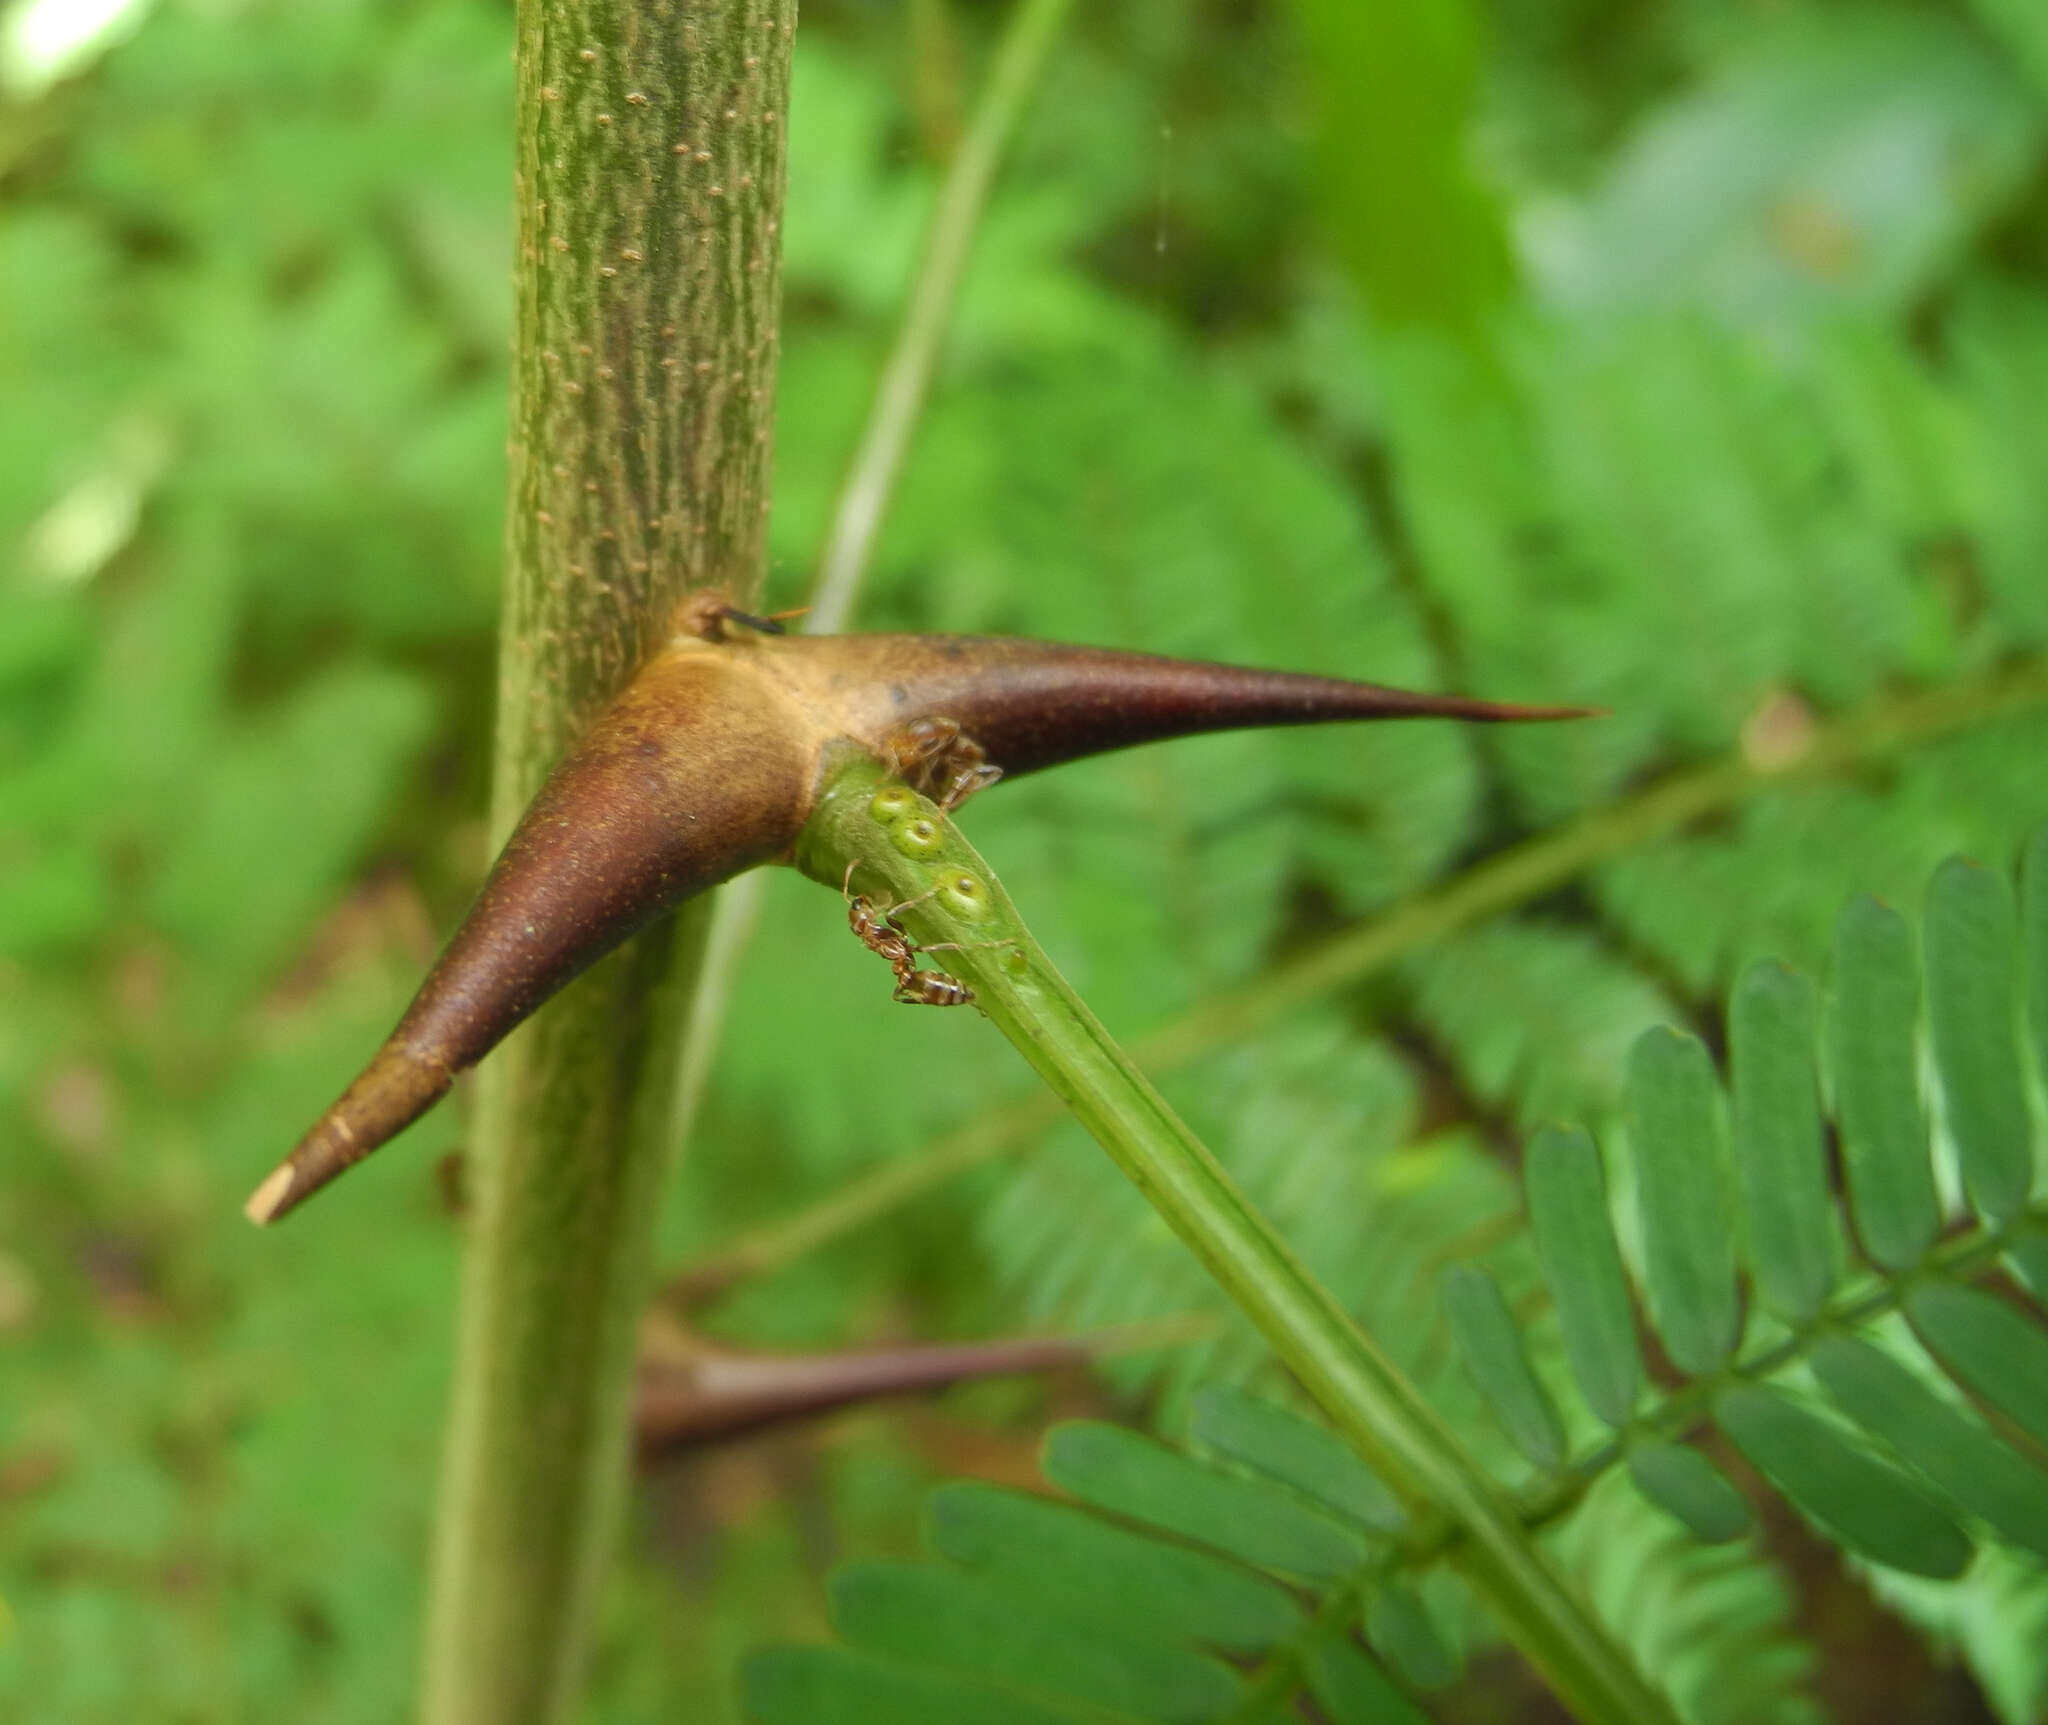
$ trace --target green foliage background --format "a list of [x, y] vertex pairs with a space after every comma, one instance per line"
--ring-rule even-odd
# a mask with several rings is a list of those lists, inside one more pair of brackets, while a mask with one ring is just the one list
[[[1601, 724], [1505, 735], [1435, 727], [1204, 739], [1001, 789], [967, 818], [1040, 935], [1113, 1030], [1142, 1033], [1497, 851], [1705, 761], [1794, 758], [1813, 726], [1993, 679], [2048, 647], [2048, 25], [2027, 5], [1222, 4], [1141, 0], [1079, 19], [1061, 43], [993, 207], [870, 587], [867, 625], [1015, 631], [1613, 708]], [[0, 1710], [62, 1721], [390, 1720], [408, 1709], [448, 1346], [457, 1231], [435, 1163], [460, 1140], [459, 1103], [272, 1237], [240, 1222], [238, 1199], [380, 1038], [480, 874], [508, 333], [509, 12], [484, 0], [168, 1], [76, 83], [0, 110], [0, 1592]], [[2048, 707], [1907, 739], [1851, 770], [1766, 783], [1680, 835], [1613, 848], [1558, 893], [1434, 945], [1171, 1079], [1169, 1094], [1377, 1334], [1460, 1412], [1433, 1298], [1439, 1265], [1514, 1236], [1513, 1129], [1556, 1114], [1610, 1123], [1635, 1033], [1708, 1015], [1744, 960], [1766, 951], [1813, 966], [1850, 892], [1915, 902], [1936, 860], [1958, 850], [2002, 864], [2047, 806]], [[736, 1656], [821, 1627], [824, 1567], [914, 1547], [919, 1493], [951, 1472], [1021, 1479], [1046, 1421], [1079, 1410], [1143, 1419], [1199, 1374], [1271, 1380], [1261, 1348], [1225, 1315], [1211, 1341], [1049, 1383], [994, 1386], [701, 1456], [649, 1482], [609, 1605], [590, 1719], [733, 1718]], [[797, 604], [914, 261], [922, 220], [1001, 11], [961, 0], [877, 7], [811, 7], [797, 57], [772, 596]], [[714, 1097], [664, 1226], [678, 1260], [902, 1156], [1023, 1085], [972, 1015], [898, 1014], [828, 898], [778, 877], [734, 1007]], [[1215, 1296], [1089, 1145], [1063, 1130], [724, 1301], [721, 1335], [810, 1346], [1209, 1311]], [[1742, 1633], [1784, 1652], [1779, 1717], [1879, 1718], [1915, 1682], [1932, 1705], [1976, 1705], [1907, 1640], [1874, 1701], [1843, 1676], [1883, 1633], [1864, 1604], [1792, 1618], [1791, 1590], [1847, 1592], [1793, 1535], [1706, 1555], [1604, 1498], [1568, 1534], [1615, 1610], [1742, 1611]], [[1890, 1582], [1882, 1599], [1959, 1654], [2003, 1719], [2048, 1706], [2048, 1584], [2014, 1559], [1935, 1605]]]

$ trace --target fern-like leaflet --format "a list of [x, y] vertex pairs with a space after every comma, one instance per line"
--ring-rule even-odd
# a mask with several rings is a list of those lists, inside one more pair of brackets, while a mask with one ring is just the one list
[[[1728, 1003], [1730, 1108], [1705, 1045], [1666, 1028], [1645, 1032], [1628, 1059], [1625, 1129], [1603, 1154], [1586, 1132], [1546, 1126], [1528, 1144], [1523, 1175], [1529, 1220], [1568, 1374], [1482, 1268], [1452, 1265], [1441, 1293], [1462, 1362], [1524, 1468], [1506, 1485], [1529, 1526], [1553, 1525], [1596, 1598], [1609, 1588], [1589, 1525], [1661, 1510], [1702, 1566], [1750, 1528], [1750, 1504], [1711, 1453], [1736, 1455], [1844, 1553], [1896, 1574], [1929, 1616], [1927, 1589], [1960, 1576], [1981, 1544], [2048, 1561], [2048, 1324], [2019, 1291], [2048, 1292], [2048, 1202], [2041, 1198], [2044, 1133], [2022, 1043], [2048, 1077], [2048, 826], [2027, 847], [2018, 909], [2002, 875], [1952, 859], [1928, 888], [1918, 952], [1905, 918], [1867, 898], [1842, 913], [1829, 993], [1775, 962], [1750, 967]], [[1426, 1506], [1402, 1506], [1337, 1437], [1293, 1410], [1216, 1383], [1198, 1392], [1182, 1445], [1093, 1421], [1054, 1429], [1042, 1465], [1065, 1503], [972, 1483], [943, 1486], [929, 1503], [930, 1564], [855, 1564], [834, 1579], [834, 1621], [846, 1646], [770, 1650], [748, 1669], [748, 1710], [763, 1725], [970, 1718], [1022, 1724], [1292, 1719], [1420, 1721], [1420, 1696], [1452, 1680], [1475, 1627], [1452, 1578], [1457, 1546]], [[1743, 1568], [1744, 1597], [1726, 1597], [1711, 1672], [1651, 1659], [1685, 1719], [1812, 1718], [1795, 1687], [1805, 1659]], [[1658, 1340], [1659, 1364], [1645, 1366], [1638, 1307]], [[1626, 1606], [1607, 1601], [1601, 1614], [1624, 1640]]]

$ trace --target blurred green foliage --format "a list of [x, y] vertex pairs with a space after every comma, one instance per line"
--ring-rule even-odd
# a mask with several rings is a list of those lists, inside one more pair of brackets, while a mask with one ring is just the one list
[[[1205, 739], [1002, 789], [968, 817], [1040, 934], [1113, 1029], [1138, 1032], [1510, 842], [1729, 750], [1792, 751], [1814, 721], [1989, 676], [2048, 645], [2047, 35], [2025, 3], [1630, 7], [1594, 0], [1283, 7], [1145, 0], [1083, 19], [1061, 47], [993, 207], [873, 578], [867, 624], [1027, 632], [1614, 708], [1603, 723], [1505, 736], [1423, 728]], [[0, 109], [0, 1615], [1, 1711], [68, 1721], [388, 1720], [407, 1711], [449, 1340], [456, 1230], [435, 1164], [461, 1133], [459, 1103], [275, 1237], [249, 1232], [236, 1202], [385, 1030], [479, 875], [509, 327], [510, 12], [489, 0], [161, 1], [135, 38], [32, 107]], [[1950, 851], [2002, 860], [2043, 812], [2044, 712], [1917, 741], [1863, 769], [1769, 788], [1703, 828], [1613, 854], [1564, 893], [1421, 953], [1359, 995], [1306, 1011], [1170, 1086], [1247, 1186], [1411, 1367], [1441, 1351], [1435, 1269], [1512, 1214], [1500, 1127], [1558, 1112], [1611, 1120], [1635, 1031], [1700, 1009], [1759, 950], [1812, 963], [1851, 891], [1910, 899]], [[1258, 1377], [1262, 1352], [1228, 1321], [1212, 1343], [1047, 1388], [991, 1389], [702, 1458], [649, 1484], [606, 1614], [591, 1719], [731, 1718], [737, 1655], [817, 1628], [828, 1562], [910, 1549], [917, 1493], [947, 1470], [1016, 1476], [1052, 1401], [1121, 1409], [1202, 1369]], [[841, 0], [807, 9], [794, 98], [773, 598], [799, 598], [907, 283], [942, 156], [1000, 13], [977, 0], [898, 12]], [[702, 1249], [916, 1147], [1018, 1079], [969, 1015], [897, 1014], [832, 902], [778, 877], [734, 1008], [716, 1092], [664, 1226], [670, 1251]], [[807, 1344], [1133, 1318], [1212, 1306], [1206, 1284], [1089, 1147], [1059, 1131], [1026, 1160], [958, 1183], [726, 1302], [726, 1333]], [[2042, 1578], [2000, 1570], [1964, 1604], [1884, 1593], [1957, 1646], [2007, 1720], [2048, 1695]], [[1697, 1555], [1599, 1505], [1566, 1547], [1682, 1602]], [[1784, 1612], [1771, 1557], [1716, 1553], [1711, 1585]]]

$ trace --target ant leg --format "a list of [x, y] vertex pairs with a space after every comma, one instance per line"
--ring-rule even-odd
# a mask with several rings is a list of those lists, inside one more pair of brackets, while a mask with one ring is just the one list
[[900, 913], [914, 908], [930, 900], [941, 890], [940, 886], [935, 886], [925, 892], [913, 898], [894, 904], [880, 914], [886, 919], [893, 920]]
[[982, 761], [956, 765], [946, 778], [942, 795], [937, 798], [942, 810], [949, 813], [975, 794], [1003, 778], [1003, 769], [998, 765]]
[[924, 953], [989, 949], [994, 948], [1018, 948], [1021, 943], [1012, 937], [1007, 939], [969, 942], [953, 942], [933, 944], [920, 944], [917, 950]]

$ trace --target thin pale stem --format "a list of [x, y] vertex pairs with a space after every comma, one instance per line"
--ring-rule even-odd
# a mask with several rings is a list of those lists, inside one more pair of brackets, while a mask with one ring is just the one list
[[987, 864], [933, 807], [889, 782], [875, 764], [856, 758], [835, 773], [799, 845], [798, 863], [811, 877], [836, 885], [856, 861], [865, 880], [886, 882], [912, 935], [927, 944], [948, 944], [947, 968], [974, 989], [977, 1003], [1205, 1266], [1352, 1443], [1412, 1505], [1444, 1515], [1467, 1535], [1459, 1560], [1518, 1646], [1580, 1717], [1599, 1725], [1669, 1721], [1672, 1715], [1526, 1533], [1435, 1411], [1300, 1261], [1087, 1009], [1033, 941]]
[[[712, 586], [748, 602], [760, 583], [779, 310], [779, 234], [793, 0], [521, 0], [517, 18], [517, 316], [506, 591], [493, 823], [501, 841], [569, 742], [668, 634], [685, 595]], [[549, 1725], [573, 1713], [592, 1610], [622, 1498], [636, 1322], [646, 1297], [655, 1200], [667, 1162], [679, 1012], [705, 931], [695, 908], [617, 951], [539, 1012], [483, 1069], [472, 1149], [474, 1206], [465, 1264], [456, 1376], [430, 1585], [423, 1715], [430, 1725]]]
[[846, 628], [871, 558], [873, 547], [921, 411], [963, 274], [999, 164], [1073, 0], [1016, 0], [967, 131], [947, 168], [897, 340], [882, 373], [866, 425], [840, 496], [813, 588], [806, 628], [813, 633], [836, 633]]
[[[1637, 795], [1507, 851], [1274, 969], [1230, 996], [1197, 1009], [1131, 1044], [1134, 1056], [1151, 1072], [1165, 1072], [1250, 1034], [1294, 1008], [1360, 982], [1428, 944], [1554, 891], [1588, 870], [1777, 786], [1835, 775], [1948, 733], [2048, 702], [2048, 664], [2037, 663], [1956, 688], [1885, 701], [1817, 730], [1799, 758], [1777, 767], [1754, 764], [1738, 755], [1661, 781]], [[1059, 1111], [1045, 1095], [1036, 1093], [992, 1110], [942, 1137], [917, 1157], [886, 1164], [790, 1216], [747, 1233], [676, 1275], [667, 1292], [685, 1302], [702, 1301], [743, 1280], [773, 1273], [807, 1253], [906, 1205], [961, 1173], [1028, 1146]]]

